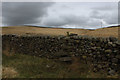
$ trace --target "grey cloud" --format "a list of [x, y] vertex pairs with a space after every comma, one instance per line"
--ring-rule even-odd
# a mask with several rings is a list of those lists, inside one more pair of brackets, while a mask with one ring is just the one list
[[52, 18], [52, 21], [51, 19], [47, 19], [44, 23], [45, 25], [52, 26], [58, 26], [71, 25], [77, 25], [78, 26], [86, 24], [88, 19], [87, 17], [82, 16], [68, 15], [62, 15], [57, 18]]
[[[54, 5], [53, 5], [54, 3], [47, 2], [43, 3], [45, 2], [4, 2], [2, 7], [3, 17], [3, 23], [9, 25], [17, 25], [30, 24], [50, 26], [60, 27], [60, 26], [62, 27], [66, 25], [71, 26], [69, 27], [75, 26], [85, 28], [95, 28], [99, 26], [100, 26], [100, 19], [101, 19], [105, 20], [103, 21], [109, 24], [116, 24], [118, 19], [117, 18], [117, 10], [115, 5], [111, 3], [109, 4], [104, 3], [103, 7], [102, 4], [96, 3], [92, 6], [88, 4], [86, 6], [86, 3], [83, 7], [80, 2], [80, 5], [74, 6], [76, 4], [72, 3], [71, 4], [65, 3], [57, 3]], [[83, 9], [83, 13], [82, 11]], [[74, 9], [76, 10], [73, 10]]]
[[[105, 4], [105, 2], [103, 3], [103, 2], [99, 3], [100, 6], [94, 7], [92, 8], [93, 10], [100, 10], [100, 11], [111, 11], [111, 10], [116, 10], [116, 7], [118, 3], [117, 2], [108, 2]], [[106, 5], [106, 4], [108, 4]]]
[[118, 24], [118, 16], [116, 12], [116, 14], [114, 13], [112, 14], [107, 14], [104, 18], [105, 21], [109, 24]]
[[52, 20], [50, 19], [45, 20], [44, 24], [48, 26], [54, 26], [61, 27], [59, 26], [63, 27], [67, 25], [70, 27], [71, 27], [75, 26], [81, 28], [79, 27], [84, 28], [91, 28], [89, 27], [93, 28], [101, 26], [100, 25], [100, 20], [91, 18], [90, 17], [82, 16], [68, 15], [63, 15], [61, 16], [57, 17], [59, 18], [52, 18]]
[[103, 20], [108, 24], [117, 24], [118, 22], [118, 16], [117, 11], [113, 12], [110, 12], [112, 13], [106, 12], [104, 14], [104, 12], [96, 14], [94, 13], [91, 15], [95, 15], [90, 17], [97, 19], [101, 19]]
[[109, 6], [105, 6], [93, 8], [93, 9], [90, 15], [91, 18], [100, 19], [104, 20], [107, 24], [118, 24], [118, 10], [117, 12], [118, 8], [117, 10], [118, 7], [114, 5], [109, 5], [111, 6], [107, 5]]
[[101, 17], [101, 15], [99, 11], [97, 10], [93, 10], [90, 15], [91, 19], [92, 18], [100, 19]]
[[84, 16], [80, 16], [71, 15], [67, 16], [63, 16], [63, 17], [65, 20], [66, 21], [70, 24], [73, 25], [82, 25], [86, 24], [86, 23], [88, 19], [88, 18]]
[[[51, 26], [63, 26], [67, 25], [72, 26], [84, 27], [82, 28], [88, 27], [86, 28], [95, 27], [93, 28], [100, 27], [101, 25], [101, 20], [103, 20], [105, 26], [106, 25], [117, 24], [118, 17], [117, 14], [117, 9], [118, 11], [117, 6], [116, 4], [118, 3], [95, 3], [95, 6], [92, 6], [89, 11], [90, 11], [90, 15], [89, 13], [88, 16], [84, 15], [84, 13], [79, 15], [71, 14], [73, 12], [71, 11], [70, 15], [69, 13], [67, 14], [61, 15], [55, 14], [59, 16], [60, 17], [54, 18], [53, 17], [50, 19], [45, 19], [47, 20], [43, 23], [46, 25]], [[87, 14], [87, 9], [85, 10], [86, 12]], [[88, 7], [87, 5], [86, 7]], [[99, 5], [96, 5], [97, 4]]]
[[64, 18], [60, 18], [60, 16], [56, 17], [51, 17], [53, 18], [49, 17], [51, 18], [46, 18], [46, 19], [43, 24], [49, 26], [62, 26], [68, 23], [67, 22], [67, 21], [64, 20]]
[[96, 27], [101, 25], [100, 22], [102, 22], [98, 19], [96, 19], [90, 18], [87, 23], [88, 25], [88, 27], [95, 27], [96, 25]]
[[2, 3], [0, 3], [0, 28], [2, 25]]
[[47, 15], [47, 8], [53, 4], [52, 2], [3, 2], [2, 5], [2, 10], [3, 24], [12, 25], [10, 26], [16, 25], [31, 24], [39, 22], [40, 24], [42, 17]]
[[120, 26], [120, 0], [118, 3], [118, 22]]

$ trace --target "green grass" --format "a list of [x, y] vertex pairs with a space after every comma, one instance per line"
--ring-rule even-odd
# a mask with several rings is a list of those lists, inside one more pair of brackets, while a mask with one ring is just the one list
[[78, 64], [75, 63], [71, 64], [62, 63], [58, 61], [56, 62], [55, 60], [43, 58], [36, 57], [28, 55], [20, 54], [15, 54], [11, 56], [7, 56], [3, 54], [3, 59], [2, 64], [3, 62], [3, 67], [11, 67], [15, 69], [17, 71], [18, 75], [17, 74], [16, 78], [80, 78], [95, 77], [104, 77], [106, 76], [102, 74], [104, 73], [94, 73], [89, 70], [91, 70], [90, 66], [81, 62]]

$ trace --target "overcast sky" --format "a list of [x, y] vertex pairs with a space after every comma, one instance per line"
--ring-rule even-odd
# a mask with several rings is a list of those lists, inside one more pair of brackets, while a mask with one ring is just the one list
[[3, 2], [2, 5], [2, 24], [5, 26], [10, 26], [27, 25], [37, 25], [44, 26], [57, 27], [74, 28], [84, 28], [91, 29], [99, 28], [101, 27], [101, 23], [102, 21], [102, 26], [106, 27], [104, 26], [114, 25], [118, 24], [118, 3], [116, 2], [52, 2], [54, 3], [50, 2]]

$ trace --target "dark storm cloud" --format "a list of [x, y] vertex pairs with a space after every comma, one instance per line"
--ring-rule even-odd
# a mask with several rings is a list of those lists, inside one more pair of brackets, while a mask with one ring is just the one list
[[47, 15], [47, 8], [53, 4], [52, 2], [3, 2], [2, 5], [2, 13], [3, 25], [7, 25], [6, 24], [10, 26], [17, 25], [32, 24], [38, 23], [39, 22], [40, 24], [42, 17]]

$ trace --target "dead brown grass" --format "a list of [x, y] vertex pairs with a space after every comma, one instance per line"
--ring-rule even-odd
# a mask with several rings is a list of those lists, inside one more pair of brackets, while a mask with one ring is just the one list
[[14, 68], [10, 67], [3, 67], [2, 70], [2, 78], [15, 78], [18, 74]]
[[69, 29], [55, 28], [42, 28], [36, 27], [22, 26], [16, 26], [18, 27], [13, 26], [11, 27], [6, 27], [2, 28], [2, 34], [17, 34], [22, 35], [27, 33], [30, 34], [36, 34], [51, 35], [56, 35], [54, 36], [59, 35], [66, 35], [66, 32], [75, 33], [81, 35], [95, 36], [102, 37], [110, 37], [108, 36], [118, 37], [118, 27], [104, 28], [94, 30], [80, 29]]

